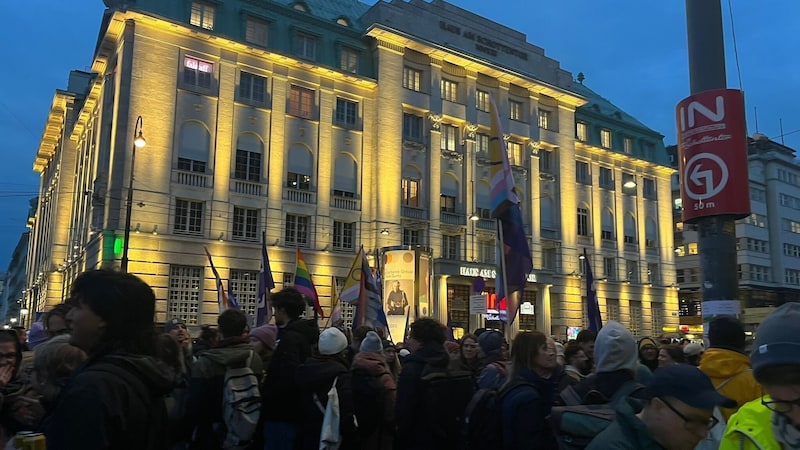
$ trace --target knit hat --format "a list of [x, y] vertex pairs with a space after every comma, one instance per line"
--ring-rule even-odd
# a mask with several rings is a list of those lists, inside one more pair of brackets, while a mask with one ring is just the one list
[[27, 336], [29, 348], [32, 350], [38, 345], [48, 340], [48, 336], [46, 331], [42, 322], [34, 322], [31, 326]]
[[708, 333], [709, 345], [713, 348], [720, 348], [739, 352], [743, 352], [745, 348], [745, 331], [742, 323], [738, 320], [732, 317], [723, 316], [715, 319], [709, 323]]
[[376, 353], [383, 354], [383, 346], [380, 338], [377, 333], [373, 331], [369, 331], [366, 335], [361, 344], [360, 348], [360, 352], [372, 353]]
[[693, 356], [697, 356], [703, 353], [704, 349], [702, 345], [698, 343], [690, 343], [683, 347], [683, 352], [685, 356], [689, 357]]
[[335, 355], [340, 353], [347, 348], [348, 344], [346, 336], [337, 328], [332, 327], [323, 331], [319, 336], [318, 348], [321, 355]]
[[751, 357], [751, 365], [756, 379], [758, 380], [760, 371], [767, 367], [778, 365], [800, 365], [800, 335], [797, 331], [797, 325], [800, 321], [800, 303], [786, 303], [778, 308], [765, 318], [756, 331], [756, 336]]
[[166, 322], [164, 326], [164, 330], [167, 334], [168, 333], [174, 328], [179, 325], [182, 325], [186, 326], [185, 321], [179, 317], [175, 317]]
[[402, 348], [398, 353], [399, 357], [405, 357], [410, 355], [411, 353], [408, 349]]
[[488, 330], [478, 335], [478, 343], [480, 348], [484, 354], [489, 355], [501, 352], [501, 349], [504, 338], [500, 332], [493, 330]]
[[276, 346], [275, 342], [277, 338], [278, 330], [277, 326], [274, 324], [267, 324], [252, 329], [249, 334], [250, 338], [256, 339], [262, 343], [265, 347], [274, 350]]
[[655, 340], [650, 337], [644, 337], [639, 341], [638, 346], [638, 350], [641, 351], [644, 347], [648, 346], [652, 346], [656, 348], [657, 350], [658, 346], [656, 342], [655, 341]]
[[603, 327], [597, 335], [594, 352], [596, 367], [596, 372], [611, 372], [624, 369], [632, 371], [636, 370], [638, 362], [637, 346], [636, 342], [628, 330], [619, 323], [615, 321], [609, 321]]
[[563, 344], [559, 342], [555, 342], [556, 354], [557, 356], [561, 356], [563, 357], [565, 353], [565, 348]]

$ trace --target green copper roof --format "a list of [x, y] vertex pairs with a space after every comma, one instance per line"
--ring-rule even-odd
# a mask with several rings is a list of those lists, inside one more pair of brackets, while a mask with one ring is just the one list
[[641, 129], [638, 131], [648, 131], [655, 134], [660, 134], [647, 126], [606, 99], [583, 84], [576, 82], [570, 88], [570, 90], [585, 97], [589, 102], [577, 110], [583, 112], [604, 116], [610, 120], [622, 122], [629, 126], [635, 127]]
[[311, 15], [326, 21], [335, 21], [340, 18], [345, 17], [350, 21], [352, 28], [363, 32], [364, 26], [358, 20], [371, 6], [358, 0], [273, 0], [274, 2], [291, 8], [294, 5], [298, 3], [306, 5]]

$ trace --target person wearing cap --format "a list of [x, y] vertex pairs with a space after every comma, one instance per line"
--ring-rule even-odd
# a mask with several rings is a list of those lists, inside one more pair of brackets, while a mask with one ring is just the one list
[[354, 408], [359, 424], [360, 448], [366, 450], [391, 450], [394, 437], [394, 411], [396, 399], [396, 382], [386, 362], [384, 355], [385, 348], [381, 339], [375, 331], [370, 331], [362, 341], [359, 352], [355, 355], [352, 366], [352, 383]]
[[504, 338], [503, 334], [495, 330], [487, 330], [478, 336], [479, 353], [481, 360], [482, 368], [476, 382], [479, 389], [486, 389], [499, 388], [506, 380], [510, 365], [510, 361], [503, 357], [503, 348]]
[[800, 448], [800, 334], [797, 329], [800, 322], [800, 303], [786, 303], [767, 316], [756, 331], [754, 344], [750, 359], [755, 380], [760, 383], [767, 395], [745, 404], [729, 420], [719, 450], [743, 449], [748, 450], [787, 450]]
[[640, 363], [652, 372], [656, 370], [659, 364], [658, 359], [659, 350], [658, 349], [658, 345], [654, 339], [650, 337], [643, 337], [638, 343], [638, 350]]
[[319, 336], [318, 353], [308, 358], [297, 368], [296, 378], [299, 391], [295, 398], [302, 410], [302, 417], [298, 442], [299, 448], [306, 450], [318, 450], [320, 446], [320, 436], [324, 414], [320, 410], [315, 400], [320, 401], [323, 410], [327, 404], [328, 394], [335, 381], [339, 400], [340, 432], [342, 436], [341, 449], [352, 449], [357, 441], [357, 429], [354, 419], [352, 388], [352, 376], [350, 372], [346, 352], [348, 345], [347, 337], [337, 327], [326, 328]]
[[624, 401], [617, 404], [616, 419], [589, 444], [588, 450], [691, 450], [704, 438], [716, 423], [713, 413], [714, 407], [733, 406], [735, 401], [717, 393], [709, 378], [695, 367], [685, 364], [678, 364], [659, 368], [642, 393], [645, 403], [640, 413], [634, 413], [633, 401]]
[[687, 363], [694, 366], [699, 366], [701, 359], [703, 355], [704, 351], [702, 344], [694, 342], [691, 342], [684, 346], [683, 349], [684, 356]]
[[174, 317], [166, 322], [164, 326], [164, 332], [168, 334], [174, 338], [180, 347], [182, 364], [183, 364], [182, 372], [188, 377], [191, 373], [191, 368], [194, 362], [194, 358], [192, 346], [192, 341], [185, 322], [181, 317]]
[[[710, 321], [708, 332], [709, 347], [703, 354], [699, 367], [711, 380], [713, 385], [718, 389], [721, 394], [736, 400], [739, 407], [750, 401], [762, 396], [762, 388], [753, 376], [750, 359], [745, 353], [745, 331], [741, 322], [735, 318], [727, 317], [720, 317]], [[720, 411], [726, 421], [737, 411], [737, 407], [728, 409], [724, 408]]]

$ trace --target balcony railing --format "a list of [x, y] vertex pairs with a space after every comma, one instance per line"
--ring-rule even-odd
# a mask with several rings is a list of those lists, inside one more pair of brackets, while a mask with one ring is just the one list
[[312, 204], [316, 204], [316, 193], [310, 191], [286, 188], [284, 190], [284, 200], [295, 203]]
[[441, 219], [442, 223], [453, 225], [466, 225], [466, 215], [462, 214], [443, 211], [441, 213]]
[[233, 187], [233, 191], [237, 193], [246, 195], [255, 196], [261, 196], [263, 191], [263, 185], [260, 183], [249, 181], [233, 179], [232, 181]]
[[401, 210], [402, 216], [408, 218], [413, 219], [424, 220], [428, 220], [428, 213], [427, 209], [410, 206], [403, 205]]
[[351, 210], [356, 211], [360, 210], [360, 200], [355, 198], [348, 197], [332, 196], [331, 199], [331, 206], [338, 209]]
[[208, 174], [189, 171], [183, 171], [178, 170], [174, 171], [175, 181], [179, 184], [196, 187], [206, 188], [212, 185], [208, 182], [209, 178]]
[[479, 219], [476, 224], [477, 228], [489, 230], [496, 230], [496, 220], [492, 219]]

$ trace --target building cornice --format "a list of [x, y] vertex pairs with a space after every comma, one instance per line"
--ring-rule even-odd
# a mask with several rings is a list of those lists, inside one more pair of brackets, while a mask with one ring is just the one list
[[75, 98], [75, 94], [65, 91], [57, 90], [52, 102], [45, 127], [33, 165], [33, 170], [40, 173], [45, 169], [61, 144], [65, 123], [67, 109], [71, 105]]

